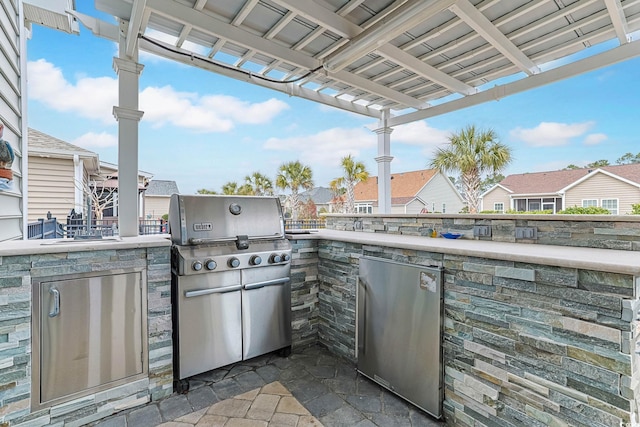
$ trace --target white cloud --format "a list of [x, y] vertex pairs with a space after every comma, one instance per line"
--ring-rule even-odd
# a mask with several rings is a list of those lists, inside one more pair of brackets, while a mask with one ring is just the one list
[[391, 135], [391, 139], [392, 143], [400, 143], [421, 146], [428, 150], [432, 149], [437, 146], [448, 142], [447, 138], [450, 133], [449, 131], [437, 129], [429, 126], [425, 121], [417, 121], [411, 123], [395, 127]]
[[89, 132], [77, 138], [70, 142], [73, 144], [83, 148], [90, 149], [98, 147], [112, 147], [118, 145], [118, 141], [117, 136], [103, 132], [99, 134]]
[[[262, 102], [252, 103], [231, 96], [221, 95], [200, 95], [196, 93], [180, 92], [169, 86], [162, 87], [148, 87], [140, 92], [140, 107], [144, 112], [143, 120], [153, 126], [171, 125], [199, 132], [227, 132], [234, 128], [236, 124], [266, 124], [283, 111], [289, 108], [288, 104], [274, 98]], [[106, 124], [116, 124], [111, 111], [118, 102], [118, 78], [104, 77], [94, 78], [83, 76], [77, 78], [75, 84], [66, 80], [61, 69], [42, 59], [34, 62], [29, 62], [29, 97], [56, 111], [72, 113], [84, 118], [98, 120]]]
[[116, 78], [102, 77], [94, 78], [84, 77], [80, 78], [75, 85], [67, 81], [64, 77], [61, 70], [45, 60], [42, 59], [28, 63], [29, 89], [29, 97], [42, 103], [53, 110], [78, 114], [82, 117], [92, 119], [111, 124], [115, 123], [112, 113], [112, 108], [117, 102], [118, 97], [117, 82]]
[[589, 121], [590, 122], [568, 124], [564, 123], [550, 122], [542, 122], [536, 127], [527, 129], [518, 127], [510, 131], [510, 136], [515, 139], [520, 140], [533, 147], [546, 147], [561, 146], [569, 144], [572, 139], [584, 135], [588, 130], [594, 126], [595, 122]]
[[586, 136], [584, 142], [582, 142], [586, 145], [592, 146], [593, 145], [597, 145], [607, 140], [608, 138], [606, 134], [600, 133], [593, 133], [595, 134], [590, 134]]
[[357, 158], [362, 150], [371, 148], [376, 146], [376, 136], [366, 129], [362, 128], [354, 128], [350, 129], [342, 128], [332, 128], [315, 134], [286, 138], [271, 138], [267, 140], [263, 147], [265, 150], [288, 151], [295, 151], [298, 155], [300, 159], [308, 159], [313, 162], [315, 168], [321, 166], [334, 167], [340, 163], [340, 159], [345, 156], [350, 154]]

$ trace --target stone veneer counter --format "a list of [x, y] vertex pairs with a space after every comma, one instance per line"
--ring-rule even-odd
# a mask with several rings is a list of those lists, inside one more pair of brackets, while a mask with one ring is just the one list
[[[173, 391], [171, 301], [170, 241], [166, 235], [120, 238], [107, 238], [100, 240], [41, 240], [0, 242], [0, 426], [36, 427], [50, 425], [80, 426], [90, 424], [119, 411], [138, 406], [169, 396]], [[43, 277], [67, 277], [71, 274], [104, 275], [122, 269], [142, 271], [146, 282], [145, 306], [148, 359], [147, 376], [124, 384], [41, 409], [31, 410], [32, 333], [32, 282]]]
[[636, 425], [640, 412], [640, 360], [639, 356], [640, 262], [637, 251], [466, 239], [455, 240], [380, 232], [325, 229], [307, 234], [289, 233], [294, 249], [293, 268], [301, 270], [292, 277], [304, 281], [311, 294], [317, 294], [318, 316], [308, 314], [309, 324], [317, 320], [318, 340], [331, 351], [352, 361], [356, 360], [356, 297], [360, 257], [371, 256], [416, 265], [436, 265], [444, 268], [442, 345], [444, 386], [443, 410], [447, 426], [502, 426], [615, 427]]
[[640, 259], [637, 253], [630, 251], [590, 248], [544, 245], [533, 245], [517, 243], [473, 240], [467, 239], [451, 239], [366, 232], [326, 230], [311, 231], [307, 234], [288, 234], [287, 237], [292, 240], [326, 240], [415, 250], [519, 262], [525, 262], [552, 266], [556, 266], [640, 275]]

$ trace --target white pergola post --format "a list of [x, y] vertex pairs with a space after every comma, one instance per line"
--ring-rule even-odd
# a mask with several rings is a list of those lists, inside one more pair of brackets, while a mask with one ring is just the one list
[[390, 164], [393, 158], [390, 154], [390, 135], [394, 128], [388, 127], [389, 110], [383, 110], [379, 121], [380, 127], [374, 130], [378, 137], [378, 156], [374, 158], [378, 164], [378, 213], [385, 214], [391, 213], [391, 181]]
[[114, 58], [114, 69], [118, 75], [119, 91], [119, 105], [114, 107], [113, 113], [118, 123], [118, 215], [119, 236], [124, 237], [138, 236], [138, 124], [143, 115], [142, 111], [138, 110], [139, 84], [139, 77], [143, 69], [143, 65], [138, 63], [138, 48], [137, 43], [131, 57], [126, 56], [126, 44], [127, 22], [121, 22], [120, 29], [119, 58]]

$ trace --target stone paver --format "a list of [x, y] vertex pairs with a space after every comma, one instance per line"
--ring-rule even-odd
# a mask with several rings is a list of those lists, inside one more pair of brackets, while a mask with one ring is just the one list
[[189, 390], [185, 395], [175, 394], [158, 402], [152, 402], [143, 407], [116, 414], [94, 425], [101, 427], [291, 427], [401, 427], [444, 427], [444, 422], [437, 420], [357, 373], [355, 366], [344, 360], [334, 356], [325, 349], [319, 346], [309, 348], [284, 358], [273, 355], [267, 355], [199, 375], [189, 379]]

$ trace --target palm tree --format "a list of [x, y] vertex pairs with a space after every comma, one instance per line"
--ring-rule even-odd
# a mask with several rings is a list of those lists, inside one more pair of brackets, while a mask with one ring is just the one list
[[245, 177], [245, 181], [247, 186], [251, 187], [251, 194], [259, 196], [268, 195], [273, 195], [273, 185], [272, 181], [268, 177], [264, 175], [259, 172], [254, 172], [254, 173]]
[[346, 213], [355, 213], [355, 201], [354, 188], [357, 183], [367, 180], [369, 176], [369, 174], [363, 162], [355, 161], [351, 155], [341, 158], [341, 164], [344, 174], [343, 176], [335, 179], [330, 183], [330, 186], [338, 188], [344, 186], [347, 198], [346, 201]]
[[233, 195], [238, 194], [238, 184], [235, 182], [226, 182], [222, 187], [222, 194], [227, 195]]
[[278, 170], [275, 183], [278, 188], [285, 189], [289, 188], [291, 192], [290, 198], [294, 219], [297, 219], [298, 208], [299, 203], [298, 198], [298, 191], [301, 187], [306, 190], [313, 188], [312, 170], [307, 166], [302, 164], [298, 161], [292, 161], [281, 165]]
[[438, 170], [442, 173], [449, 171], [459, 171], [462, 179], [464, 196], [469, 208], [469, 213], [477, 213], [479, 206], [479, 200], [483, 174], [487, 173], [495, 175], [505, 168], [512, 160], [511, 148], [497, 141], [497, 134], [493, 129], [479, 130], [473, 124], [448, 137], [449, 145], [445, 148], [438, 148], [430, 163], [430, 167]]

